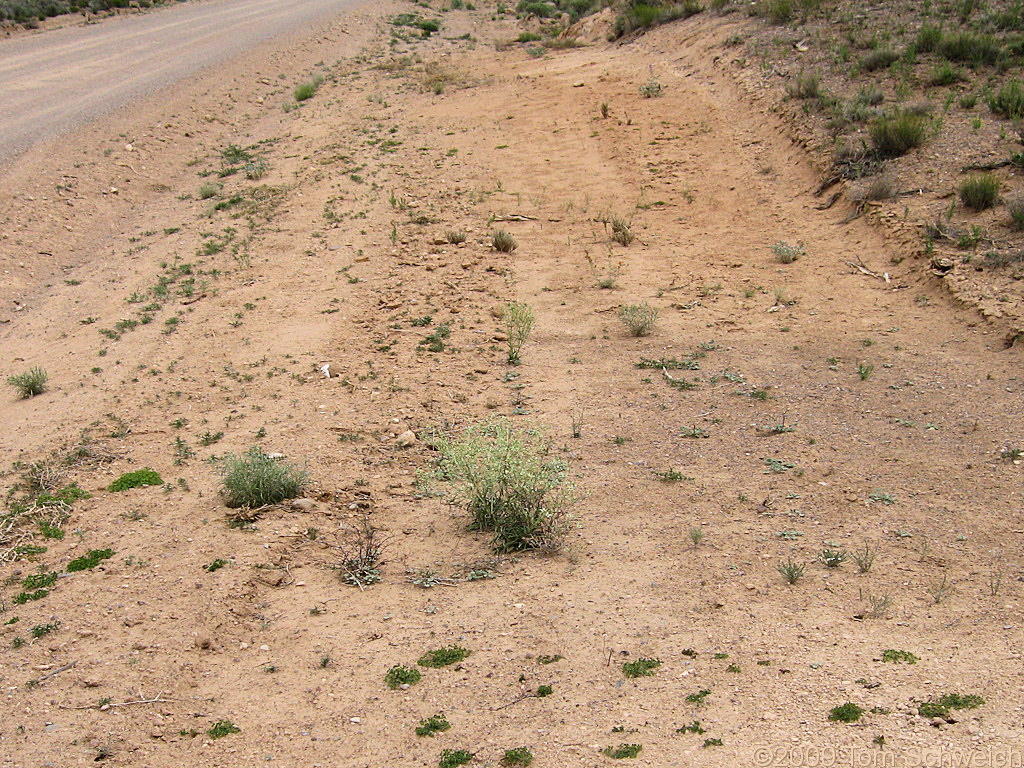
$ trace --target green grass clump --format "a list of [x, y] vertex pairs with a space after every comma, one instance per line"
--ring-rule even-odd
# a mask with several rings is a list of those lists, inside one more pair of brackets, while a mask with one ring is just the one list
[[461, 661], [471, 655], [471, 651], [454, 644], [449, 646], [430, 651], [423, 655], [417, 662], [419, 666], [434, 668], [441, 668]]
[[653, 676], [655, 669], [661, 666], [662, 662], [655, 658], [640, 657], [634, 661], [623, 663], [622, 669], [625, 676], [629, 678], [635, 678], [647, 676]]
[[155, 486], [162, 485], [163, 481], [160, 475], [150, 468], [142, 468], [122, 475], [109, 486], [108, 490], [112, 492], [121, 492], [132, 488], [150, 486]]
[[114, 554], [114, 551], [110, 549], [92, 550], [85, 555], [70, 561], [67, 567], [67, 572], [75, 572], [92, 569], [99, 565], [103, 560], [111, 558]]
[[890, 649], [885, 649], [882, 654], [882, 661], [889, 663], [903, 663], [914, 664], [919, 660], [917, 656], [909, 651]]
[[904, 155], [912, 149], [922, 146], [927, 139], [930, 123], [927, 116], [906, 112], [881, 117], [870, 126], [870, 134], [873, 146], [878, 154], [885, 158], [894, 158]]
[[520, 363], [520, 353], [534, 325], [534, 315], [532, 307], [528, 304], [520, 302], [508, 302], [504, 308], [504, 319], [507, 339], [506, 343], [508, 352], [507, 360], [510, 365], [516, 365]]
[[518, 767], [525, 768], [531, 764], [533, 760], [533, 756], [530, 750], [524, 746], [506, 750], [502, 759], [501, 764], [510, 768]]
[[935, 51], [939, 46], [943, 40], [944, 34], [940, 26], [929, 24], [924, 24], [920, 29], [917, 35], [915, 45], [916, 51], [920, 53], [927, 53]]
[[642, 750], [642, 745], [638, 744], [628, 744], [624, 743], [616, 747], [608, 747], [603, 750], [603, 754], [614, 759], [620, 759], [633, 758], [637, 757]]
[[985, 210], [995, 205], [999, 198], [1000, 181], [993, 173], [984, 173], [969, 177], [961, 183], [958, 191], [959, 197], [963, 205], [976, 211]]
[[432, 737], [435, 733], [449, 730], [452, 726], [443, 714], [439, 713], [428, 718], [421, 720], [419, 725], [415, 730], [416, 736], [428, 736]]
[[399, 688], [403, 685], [412, 685], [416, 683], [421, 679], [422, 675], [417, 669], [400, 665], [395, 665], [389, 669], [385, 675], [385, 681], [390, 689], [394, 690]]
[[575, 488], [567, 478], [568, 466], [562, 459], [552, 457], [550, 445], [537, 430], [515, 428], [507, 418], [487, 421], [467, 429], [457, 438], [440, 433], [432, 439], [439, 456], [434, 477], [448, 486], [450, 500], [465, 507], [473, 515], [469, 529], [493, 533], [492, 545], [497, 553], [506, 553], [534, 549], [554, 551], [560, 548], [570, 523], [569, 508], [576, 499]]
[[879, 48], [872, 51], [860, 60], [861, 68], [865, 71], [870, 72], [886, 68], [899, 59], [900, 55], [898, 52], [890, 48]]
[[1024, 84], [1020, 81], [1015, 79], [1006, 83], [988, 99], [988, 105], [995, 114], [1014, 120], [1024, 119]]
[[206, 732], [211, 739], [218, 739], [232, 734], [239, 733], [241, 729], [236, 726], [229, 720], [221, 720], [214, 723]]
[[8, 378], [8, 383], [16, 389], [20, 399], [28, 399], [41, 394], [46, 391], [46, 384], [48, 380], [48, 375], [46, 371], [40, 367], [34, 367], [29, 370], [20, 374], [13, 375]]
[[974, 65], [979, 65], [983, 64], [992, 65], [998, 62], [1002, 54], [1002, 49], [998, 41], [993, 37], [989, 35], [966, 32], [961, 32], [943, 36], [937, 47], [937, 53], [948, 60], [962, 62]]
[[439, 768], [457, 768], [470, 762], [473, 758], [473, 754], [465, 750], [454, 750], [446, 749], [442, 751], [439, 761]]
[[921, 703], [918, 708], [919, 714], [924, 717], [948, 717], [951, 710], [973, 709], [985, 704], [985, 700], [981, 696], [975, 695], [969, 695], [963, 696], [959, 694], [953, 693], [944, 695], [936, 699]]
[[296, 102], [301, 102], [311, 99], [316, 93], [319, 87], [322, 83], [322, 77], [318, 76], [311, 80], [296, 86], [293, 92], [293, 96]]
[[852, 723], [858, 721], [864, 712], [863, 708], [850, 702], [848, 702], [840, 706], [834, 707], [830, 712], [828, 718], [830, 721], [846, 723]]
[[227, 506], [231, 508], [247, 507], [254, 508], [276, 503], [299, 496], [308, 482], [308, 475], [304, 470], [270, 456], [254, 445], [247, 453], [240, 456], [229, 454], [223, 458], [223, 475], [221, 483], [221, 493]]

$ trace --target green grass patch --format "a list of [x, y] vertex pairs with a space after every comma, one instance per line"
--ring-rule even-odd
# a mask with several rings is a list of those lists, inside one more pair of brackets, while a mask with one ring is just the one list
[[75, 572], [93, 569], [99, 565], [102, 561], [111, 558], [114, 554], [113, 549], [104, 549], [102, 550], [91, 550], [85, 555], [70, 561], [67, 567], [68, 572]]
[[471, 651], [454, 644], [449, 646], [430, 651], [423, 655], [417, 662], [419, 666], [434, 668], [441, 668], [461, 661], [471, 655]]
[[654, 670], [661, 666], [662, 662], [655, 658], [641, 657], [631, 662], [627, 662], [622, 665], [622, 670], [625, 676], [629, 678], [635, 678], [649, 676], [653, 676]]

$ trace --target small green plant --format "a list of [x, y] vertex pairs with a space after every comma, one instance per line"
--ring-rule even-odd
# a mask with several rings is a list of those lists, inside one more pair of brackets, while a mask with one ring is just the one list
[[473, 758], [473, 754], [465, 750], [454, 750], [446, 749], [442, 751], [439, 761], [439, 768], [457, 768], [470, 762]]
[[848, 559], [848, 553], [844, 550], [836, 550], [827, 548], [822, 550], [818, 557], [820, 561], [828, 568], [838, 568]]
[[711, 689], [702, 689], [694, 694], [688, 694], [685, 698], [685, 702], [698, 706], [704, 704], [706, 699], [711, 693]]
[[546, 665], [558, 662], [564, 658], [561, 654], [555, 654], [553, 655], [541, 655], [537, 657], [537, 661], [541, 664]]
[[969, 695], [963, 696], [959, 694], [953, 693], [943, 695], [938, 698], [919, 704], [918, 711], [921, 716], [930, 718], [939, 717], [945, 718], [949, 716], [951, 710], [973, 709], [985, 705], [985, 700], [979, 695]]
[[804, 248], [802, 244], [791, 245], [785, 241], [779, 241], [772, 245], [772, 250], [780, 263], [787, 264], [793, 263], [805, 254]]
[[702, 726], [700, 720], [694, 720], [691, 724], [682, 726], [676, 730], [676, 733], [684, 734], [689, 733], [698, 734], [703, 734], [707, 731]]
[[689, 528], [689, 537], [694, 548], [698, 548], [704, 538], [704, 530], [699, 526]]
[[787, 86], [787, 93], [791, 98], [800, 99], [818, 99], [822, 92], [820, 80], [820, 75], [816, 72], [808, 72], [800, 71], [792, 83]]
[[220, 558], [217, 558], [207, 565], [202, 568], [208, 572], [214, 572], [228, 565], [228, 561]]
[[639, 87], [639, 91], [644, 98], [656, 98], [661, 96], [664, 92], [664, 88], [658, 80], [654, 78], [650, 78], [646, 83]]
[[430, 651], [423, 655], [417, 662], [419, 666], [434, 668], [441, 668], [462, 661], [470, 655], [471, 651], [454, 644], [449, 646]]
[[242, 730], [236, 726], [229, 720], [219, 720], [214, 723], [206, 732], [211, 739], [218, 739], [233, 734], [238, 733]]
[[796, 562], [791, 559], [781, 562], [777, 566], [777, 570], [786, 582], [791, 585], [795, 585], [804, 574], [805, 570], [805, 564]]
[[46, 391], [46, 384], [48, 380], [48, 375], [46, 371], [40, 367], [34, 367], [20, 374], [13, 375], [8, 378], [8, 383], [16, 389], [20, 399], [28, 399], [41, 394]]
[[863, 708], [851, 702], [848, 702], [842, 705], [834, 707], [830, 712], [828, 716], [828, 721], [847, 723], [857, 722], [864, 712]]
[[530, 750], [526, 747], [519, 747], [506, 750], [501, 761], [502, 765], [512, 768], [516, 767], [525, 768], [531, 764], [533, 760], [533, 756]]
[[296, 86], [293, 92], [293, 96], [296, 102], [301, 102], [311, 99], [316, 93], [319, 87], [322, 83], [322, 78], [318, 76], [311, 80]]
[[491, 238], [493, 248], [498, 251], [504, 253], [510, 253], [515, 250], [518, 246], [516, 239], [509, 233], [504, 230], [498, 230], [492, 234]]
[[655, 658], [641, 657], [631, 662], [623, 663], [622, 668], [623, 674], [629, 678], [635, 678], [649, 676], [653, 676], [654, 670], [661, 666], [662, 662]]
[[870, 378], [873, 373], [875, 367], [874, 364], [868, 363], [858, 363], [857, 368], [857, 372], [861, 381], [865, 381]]
[[549, 684], [543, 684], [537, 687], [536, 696], [539, 698], [543, 698], [549, 696], [553, 694], [553, 686]]
[[880, 489], [875, 489], [869, 493], [869, 499], [876, 501], [888, 506], [894, 504], [896, 500], [893, 495]]
[[40, 625], [33, 626], [30, 630], [30, 634], [35, 638], [38, 639], [51, 633], [59, 629], [61, 625], [61, 621], [54, 621], [49, 623]]
[[436, 733], [446, 731], [451, 728], [451, 724], [446, 718], [444, 714], [440, 713], [428, 718], [421, 720], [419, 726], [416, 727], [415, 734], [421, 737], [428, 736], [432, 737]]
[[707, 748], [717, 746], [723, 746], [723, 742], [721, 738], [708, 738], [703, 741], [702, 748]]
[[59, 574], [55, 572], [50, 572], [46, 573], [34, 574], [24, 578], [21, 585], [26, 589], [33, 589], [48, 588], [52, 586], [56, 583]]
[[204, 200], [210, 199], [216, 196], [220, 190], [220, 186], [211, 182], [205, 182], [199, 187], [198, 194], [199, 199]]
[[466, 242], [467, 238], [465, 231], [459, 230], [450, 230], [446, 232], [446, 239], [449, 244], [458, 245]]
[[1000, 183], [998, 178], [993, 173], [985, 173], [972, 176], [963, 181], [958, 190], [959, 198], [963, 205], [976, 211], [983, 211], [995, 205], [999, 198]]
[[516, 365], [520, 363], [520, 353], [534, 325], [534, 313], [529, 304], [518, 302], [508, 302], [504, 308], [504, 320], [507, 340], [506, 341], [508, 352], [507, 359], [509, 364]]
[[916, 655], [908, 651], [891, 649], [885, 649], [882, 654], [882, 661], [888, 663], [900, 663], [915, 664], [919, 659]]
[[421, 679], [422, 675], [419, 670], [402, 665], [395, 665], [389, 669], [385, 675], [385, 681], [390, 689], [394, 690], [406, 686], [410, 686], [416, 683]]
[[626, 305], [621, 308], [618, 314], [618, 318], [626, 327], [630, 334], [635, 337], [647, 336], [651, 333], [658, 316], [658, 309], [642, 301], [639, 305]]
[[633, 744], [623, 743], [616, 747], [606, 747], [602, 754], [614, 759], [624, 759], [637, 757], [642, 750], [642, 745], [638, 744]]
[[75, 572], [93, 569], [99, 565], [102, 561], [113, 557], [114, 551], [110, 549], [102, 550], [91, 550], [84, 556], [71, 560], [68, 564], [66, 570], [69, 572]]
[[861, 548], [853, 552], [852, 556], [858, 567], [859, 573], [868, 573], [872, 567], [879, 550], [878, 546], [865, 542]]
[[153, 470], [148, 468], [142, 468], [122, 475], [109, 486], [108, 490], [112, 492], [121, 492], [133, 488], [149, 486], [158, 486], [163, 484], [163, 481], [159, 474]]
[[304, 470], [264, 453], [259, 447], [254, 446], [244, 455], [227, 454], [222, 460], [222, 477], [220, 491], [228, 508], [256, 508], [276, 503], [299, 496], [308, 481], [308, 475]]

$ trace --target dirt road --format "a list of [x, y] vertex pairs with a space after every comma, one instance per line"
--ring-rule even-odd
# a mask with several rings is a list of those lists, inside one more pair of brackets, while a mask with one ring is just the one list
[[41, 139], [52, 138], [70, 128], [129, 103], [133, 99], [191, 75], [241, 53], [260, 42], [296, 28], [324, 14], [360, 4], [358, 0], [213, 0], [209, 2], [183, 4], [145, 14], [108, 20], [99, 24], [66, 28], [0, 43], [0, 163], [8, 160]]

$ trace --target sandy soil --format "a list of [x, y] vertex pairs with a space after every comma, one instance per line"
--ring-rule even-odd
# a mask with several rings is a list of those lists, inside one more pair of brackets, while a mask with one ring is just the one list
[[[0, 445], [10, 460], [38, 461], [89, 434], [95, 455], [67, 471], [93, 497], [74, 503], [63, 539], [34, 540], [48, 551], [4, 565], [2, 765], [437, 765], [442, 749], [469, 749], [476, 765], [498, 765], [506, 748], [528, 746], [540, 767], [614, 765], [602, 749], [642, 744], [636, 765], [934, 765], [936, 757], [1021, 758], [1021, 466], [1000, 456], [1021, 442], [1020, 347], [1004, 348], [1004, 330], [955, 302], [901, 240], [841, 209], [817, 210], [819, 172], [772, 105], [752, 101], [719, 51], [746, 19], [697, 18], [661, 28], [633, 42], [530, 54], [531, 45], [502, 45], [523, 30], [488, 4], [444, 14], [441, 34], [393, 39], [390, 15], [424, 10], [399, 2], [341, 16], [292, 46], [271, 47], [23, 156], [3, 177], [0, 304], [4, 377], [39, 364], [51, 375], [48, 393], [3, 405]], [[584, 494], [562, 555], [496, 558], [461, 511], [421, 492], [416, 473], [430, 468], [429, 429], [470, 425], [497, 414], [546, 429]], [[210, 457], [258, 445], [308, 467], [311, 504], [268, 509], [250, 530], [229, 528]], [[343, 584], [337, 569], [349, 532], [366, 518], [387, 540], [383, 582], [361, 589]], [[506, 300], [528, 301], [538, 318], [519, 367], [506, 366], [498, 310]], [[62, 578], [45, 598], [15, 605], [24, 577], [107, 547], [115, 553], [99, 567]], [[454, 642], [473, 652], [455, 667], [429, 670], [408, 690], [388, 690], [384, 672]], [[938, 721], [918, 715], [918, 703], [949, 693], [983, 695], [986, 704]], [[866, 542], [880, 548], [870, 573], [818, 563], [823, 548], [859, 549]], [[660, 310], [651, 336], [629, 337], [615, 314], [644, 300]], [[153, 467], [167, 485], [115, 493], [104, 490], [123, 471]], [[685, 391], [638, 361], [694, 358], [699, 369], [667, 372], [698, 385]], [[228, 146], [247, 148], [260, 167], [221, 176]], [[326, 78], [315, 97], [285, 112], [293, 87], [319, 73]], [[650, 678], [626, 679], [621, 665], [644, 656], [662, 661]], [[867, 710], [854, 726], [828, 721], [829, 710], [850, 701]], [[637, 239], [626, 247], [610, 241], [606, 219], [627, 219]], [[444, 712], [453, 728], [433, 737], [416, 737], [416, 724]], [[782, 265], [771, 249], [780, 240], [803, 243], [804, 256]], [[511, 255], [492, 250], [489, 234], [500, 226], [520, 243]], [[790, 587], [776, 569], [786, 559], [807, 563], [804, 578]], [[451, 330], [442, 353], [419, 343], [442, 323]], [[917, 655], [915, 665], [882, 662], [886, 648]], [[220, 720], [241, 730], [214, 740], [206, 732]], [[447, 580], [429, 589], [415, 584], [426, 568]], [[639, 92], [653, 77], [664, 89], [656, 99]], [[583, 411], [581, 438], [571, 437], [572, 414]], [[421, 438], [407, 448], [397, 438], [411, 428]], [[698, 719], [705, 733], [677, 732]], [[473, 568], [494, 578], [458, 579]]]

